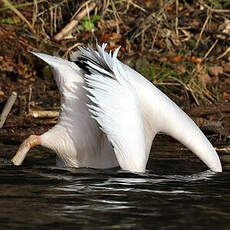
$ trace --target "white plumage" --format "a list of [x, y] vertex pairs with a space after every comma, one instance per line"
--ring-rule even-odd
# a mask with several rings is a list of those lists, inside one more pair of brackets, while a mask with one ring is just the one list
[[72, 61], [68, 61], [60, 58], [38, 53], [33, 53], [49, 64], [52, 68], [54, 77], [58, 86], [61, 96], [61, 111], [58, 123], [52, 129], [40, 136], [31, 136], [25, 140], [12, 160], [15, 165], [20, 165], [23, 161], [30, 148], [40, 144], [53, 150], [57, 153], [57, 166], [78, 167], [107, 168], [119, 166], [123, 169], [135, 172], [144, 172], [146, 167], [153, 139], [158, 132], [163, 132], [170, 135], [185, 145], [193, 152], [213, 171], [221, 172], [222, 168], [218, 155], [211, 144], [192, 120], [173, 102], [164, 94], [141, 75], [126, 65], [120, 62], [117, 58], [118, 48], [113, 54], [105, 52], [106, 43], [101, 46], [97, 45], [97, 51], [94, 51], [90, 46], [86, 49], [79, 47], [79, 51], [75, 52], [71, 57]]

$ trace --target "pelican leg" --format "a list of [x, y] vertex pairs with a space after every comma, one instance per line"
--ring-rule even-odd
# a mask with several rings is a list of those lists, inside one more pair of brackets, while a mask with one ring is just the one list
[[33, 147], [41, 144], [40, 136], [35, 135], [31, 135], [27, 139], [26, 138], [20, 146], [17, 152], [13, 158], [12, 159], [13, 164], [18, 166], [21, 165], [27, 154], [29, 150]]

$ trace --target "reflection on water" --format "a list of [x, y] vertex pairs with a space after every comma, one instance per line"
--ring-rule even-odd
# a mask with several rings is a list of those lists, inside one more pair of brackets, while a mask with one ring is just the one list
[[[230, 176], [229, 172], [216, 174], [210, 171], [205, 171], [205, 167], [197, 161], [173, 159], [150, 159], [147, 172], [143, 174], [131, 173], [117, 169], [106, 170], [84, 169], [62, 169], [53, 167], [55, 161], [53, 155], [48, 154], [46, 150], [38, 148], [33, 151], [22, 167], [11, 166], [1, 160], [0, 171], [0, 229], [129, 229], [229, 229], [230, 219], [230, 207], [229, 203], [230, 197], [229, 187]], [[15, 146], [1, 146], [1, 158], [9, 159], [15, 151]]]

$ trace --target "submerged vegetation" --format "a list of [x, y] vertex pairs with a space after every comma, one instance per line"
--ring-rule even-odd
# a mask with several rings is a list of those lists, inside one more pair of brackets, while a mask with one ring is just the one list
[[[4, 105], [12, 91], [17, 91], [18, 97], [9, 121], [8, 125], [16, 125], [19, 120], [24, 125], [31, 122], [30, 110], [44, 110], [59, 109], [59, 97], [57, 88], [46, 65], [31, 55], [28, 51], [37, 51], [63, 57], [68, 59], [70, 54], [76, 50], [78, 45], [86, 46], [90, 43], [94, 48], [96, 43], [108, 42], [107, 49], [117, 49], [120, 45], [119, 59], [135, 69], [160, 88], [188, 112], [191, 112], [191, 106], [200, 106], [201, 110], [207, 106], [227, 103], [223, 111], [214, 111], [205, 119], [222, 121], [221, 126], [230, 126], [228, 109], [230, 97], [230, 0], [201, 0], [197, 1], [181, 0], [148, 0], [144, 1], [136, 0], [107, 0], [101, 1], [91, 0], [85, 1], [63, 0], [56, 1], [42, 0], [31, 1], [3, 0], [0, 4], [0, 40], [1, 44], [0, 51], [0, 107]], [[196, 121], [202, 125], [201, 118]]]

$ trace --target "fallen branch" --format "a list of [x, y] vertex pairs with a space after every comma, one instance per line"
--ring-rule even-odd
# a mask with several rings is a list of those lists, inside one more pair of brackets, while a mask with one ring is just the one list
[[78, 24], [80, 20], [96, 7], [96, 3], [94, 2], [93, 2], [89, 4], [89, 6], [81, 10], [74, 19], [67, 24], [61, 31], [54, 36], [54, 38], [56, 41], [60, 41], [61, 40], [68, 34], [72, 31], [74, 27]]
[[59, 116], [59, 112], [57, 111], [44, 111], [34, 110], [30, 110], [29, 112], [29, 116], [32, 116], [34, 118], [57, 118]]
[[[215, 147], [215, 150], [219, 152], [228, 153], [230, 153], [230, 146], [226, 146], [224, 147]], [[230, 156], [228, 155], [229, 163], [230, 161]], [[222, 161], [222, 157], [223, 157], [222, 155], [221, 159]]]
[[2, 128], [10, 111], [15, 102], [17, 97], [17, 93], [16, 92], [12, 92], [11, 96], [8, 99], [5, 105], [0, 118], [0, 128]]
[[219, 105], [205, 106], [198, 106], [193, 108], [185, 109], [186, 113], [187, 113], [191, 116], [197, 117], [207, 115], [219, 113], [225, 113], [230, 112], [230, 103], [226, 103], [228, 104]]

